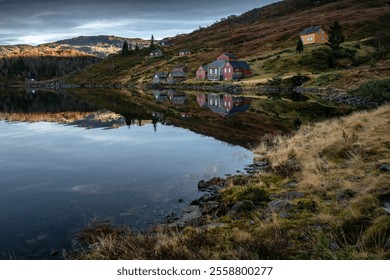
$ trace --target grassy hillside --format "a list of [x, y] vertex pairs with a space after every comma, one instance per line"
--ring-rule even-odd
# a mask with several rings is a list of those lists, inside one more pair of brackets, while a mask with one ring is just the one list
[[[226, 188], [222, 190], [218, 209], [210, 212], [203, 219], [203, 227], [187, 227], [181, 232], [162, 226], [148, 233], [143, 234], [114, 229], [107, 225], [102, 225], [85, 229], [79, 237], [89, 246], [87, 250], [69, 257], [85, 259], [390, 259], [390, 218], [389, 214], [390, 192], [388, 187], [390, 183], [389, 163], [390, 155], [390, 140], [388, 136], [390, 107], [387, 105], [373, 111], [355, 113], [348, 117], [323, 122], [310, 126], [302, 127], [296, 134], [289, 138], [269, 138], [255, 150], [261, 158], [270, 162], [270, 171], [249, 177], [238, 176], [228, 179]], [[233, 211], [238, 203], [241, 207]]]
[[[80, 83], [110, 83], [149, 82], [156, 71], [169, 71], [174, 65], [185, 64], [190, 68], [189, 78], [194, 78], [197, 67], [201, 64], [208, 63], [215, 59], [220, 53], [227, 51], [233, 52], [241, 59], [247, 60], [253, 68], [256, 74], [252, 82], [263, 81], [272, 76], [283, 76], [300, 72], [309, 73], [315, 77], [324, 72], [342, 72], [341, 76], [347, 79], [340, 79], [339, 84], [347, 83], [346, 87], [355, 85], [355, 81], [360, 81], [361, 71], [369, 75], [367, 79], [375, 78], [370, 73], [372, 69], [377, 69], [377, 74], [381, 77], [387, 77], [390, 72], [387, 66], [389, 58], [388, 47], [390, 35], [390, 7], [387, 1], [382, 0], [366, 1], [349, 0], [335, 1], [320, 1], [320, 5], [308, 0], [287, 0], [261, 8], [253, 10], [239, 16], [229, 16], [206, 28], [202, 28], [189, 34], [179, 35], [171, 39], [175, 45], [163, 48], [164, 58], [149, 58], [148, 53], [145, 49], [137, 55], [133, 54], [129, 57], [114, 56], [69, 78], [69, 82]], [[330, 58], [328, 47], [307, 47], [303, 54], [296, 54], [295, 49], [298, 33], [306, 27], [312, 25], [323, 25], [328, 28], [336, 18], [340, 22], [343, 28], [347, 43], [343, 45], [344, 52]], [[178, 50], [188, 48], [194, 53], [188, 57], [178, 57]], [[377, 51], [380, 42], [382, 51]], [[329, 65], [329, 58], [335, 61]]]

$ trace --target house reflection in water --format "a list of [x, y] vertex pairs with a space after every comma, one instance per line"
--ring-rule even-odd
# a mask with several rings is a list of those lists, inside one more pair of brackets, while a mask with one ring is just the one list
[[157, 101], [162, 102], [171, 102], [172, 104], [179, 105], [186, 105], [188, 104], [188, 100], [186, 94], [182, 92], [178, 92], [174, 90], [165, 90], [167, 91], [154, 90], [153, 93], [154, 96]]
[[153, 94], [156, 100], [160, 102], [168, 102], [169, 100], [167, 93], [162, 91], [157, 90], [153, 90]]
[[250, 105], [252, 101], [252, 98], [240, 96], [235, 96], [228, 94], [197, 94], [197, 102], [201, 108], [208, 108], [214, 112], [221, 115], [221, 116], [226, 117], [232, 116], [238, 113], [243, 113], [250, 108]]

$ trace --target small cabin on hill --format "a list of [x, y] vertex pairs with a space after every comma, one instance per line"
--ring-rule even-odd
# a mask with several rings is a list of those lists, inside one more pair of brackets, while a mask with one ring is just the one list
[[155, 50], [151, 52], [150, 53], [150, 57], [153, 58], [162, 57], [163, 55], [163, 53], [161, 49], [156, 49], [158, 50]]
[[164, 72], [156, 72], [154, 76], [153, 81], [155, 83], [163, 83], [167, 82], [168, 73]]
[[171, 84], [178, 82], [184, 81], [186, 77], [184, 72], [182, 71], [171, 71], [168, 76], [167, 78], [167, 82]]
[[188, 49], [183, 49], [179, 51], [179, 56], [188, 56], [192, 54], [192, 52]]
[[306, 28], [301, 32], [299, 34], [304, 45], [313, 44], [324, 44], [328, 42], [328, 35], [325, 29], [321, 26], [312, 26], [307, 28]]

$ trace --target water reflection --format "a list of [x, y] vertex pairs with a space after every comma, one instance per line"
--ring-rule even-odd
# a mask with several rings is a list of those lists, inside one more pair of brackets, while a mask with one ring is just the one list
[[212, 111], [224, 117], [229, 117], [234, 115], [238, 113], [244, 113], [249, 109], [252, 102], [252, 98], [240, 96], [236, 96], [228, 94], [197, 94], [197, 102], [201, 108], [208, 108]]
[[196, 187], [199, 180], [236, 172], [252, 162], [252, 153], [247, 149], [218, 141], [202, 132], [214, 127], [218, 121], [208, 126], [208, 121], [198, 117], [199, 109], [194, 98], [182, 93], [167, 92], [167, 105], [158, 101], [149, 93], [143, 96], [124, 92], [90, 92], [56, 93], [37, 90], [35, 93], [0, 91], [0, 194], [0, 223], [8, 226], [0, 228], [0, 258], [31, 259], [48, 259], [53, 249], [69, 248], [73, 235], [93, 218], [108, 219], [117, 225], [126, 224], [139, 231], [159, 222], [168, 214], [179, 211], [200, 195]]
[[160, 102], [169, 102], [176, 105], [187, 105], [189, 104], [188, 99], [186, 93], [174, 90], [153, 90], [153, 94], [156, 100]]

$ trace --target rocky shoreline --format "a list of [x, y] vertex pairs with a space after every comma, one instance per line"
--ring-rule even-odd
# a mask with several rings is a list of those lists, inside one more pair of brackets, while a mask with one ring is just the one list
[[220, 191], [232, 184], [235, 185], [239, 183], [247, 181], [256, 174], [262, 172], [266, 172], [270, 170], [270, 166], [268, 162], [264, 161], [254, 161], [254, 163], [245, 167], [246, 174], [235, 175], [225, 178], [215, 177], [207, 181], [202, 180], [198, 182], [198, 190], [203, 193], [201, 197], [192, 201], [189, 206], [183, 209], [178, 215], [172, 214], [168, 215], [163, 222], [163, 225], [170, 227], [183, 228], [187, 226], [191, 226], [201, 228], [220, 227], [224, 225], [221, 223], [215, 222], [216, 219], [226, 214], [231, 215], [239, 213], [245, 210], [252, 209], [256, 206], [248, 201], [242, 201], [238, 202], [233, 205], [227, 205], [222, 201]]

